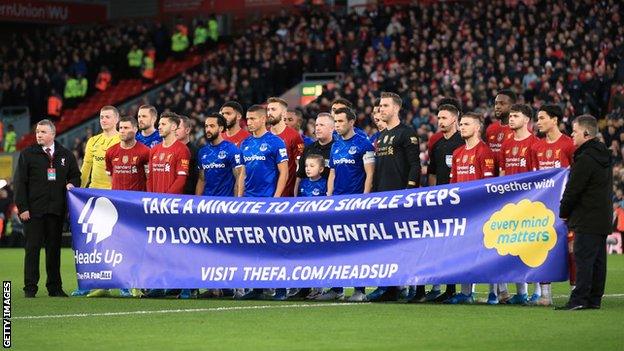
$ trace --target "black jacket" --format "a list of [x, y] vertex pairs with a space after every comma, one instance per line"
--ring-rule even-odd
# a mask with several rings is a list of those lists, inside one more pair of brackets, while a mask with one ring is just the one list
[[592, 139], [581, 145], [574, 153], [574, 162], [571, 167], [570, 176], [560, 204], [560, 218], [568, 218], [568, 229], [584, 234], [607, 235], [612, 232], [613, 209], [612, 204], [612, 193], [613, 181], [611, 157], [610, 153], [605, 145], [596, 139]]
[[75, 187], [80, 187], [80, 172], [74, 154], [55, 141], [55, 149], [53, 157], [53, 166], [56, 171], [56, 181], [48, 181], [48, 175], [47, 171], [50, 166], [50, 162], [41, 145], [34, 145], [22, 151], [19, 158], [15, 178], [15, 202], [20, 213], [30, 211], [30, 217], [40, 217], [46, 214], [64, 215], [66, 210], [66, 185], [71, 182]]

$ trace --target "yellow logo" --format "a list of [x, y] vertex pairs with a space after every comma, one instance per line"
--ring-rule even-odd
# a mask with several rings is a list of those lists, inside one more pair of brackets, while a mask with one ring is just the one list
[[500, 210], [493, 214], [483, 227], [485, 248], [496, 249], [498, 254], [502, 256], [508, 255], [517, 256], [528, 266], [535, 268], [543, 264], [548, 256], [548, 252], [554, 247], [557, 241], [557, 235], [554, 227], [555, 219], [554, 213], [541, 202], [533, 202], [525, 199], [516, 204], [507, 204]]

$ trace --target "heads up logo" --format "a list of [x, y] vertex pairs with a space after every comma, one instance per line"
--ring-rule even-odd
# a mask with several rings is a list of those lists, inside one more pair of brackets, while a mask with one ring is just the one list
[[87, 236], [86, 243], [90, 243], [95, 236], [95, 244], [96, 244], [111, 236], [113, 228], [117, 222], [118, 218], [118, 214], [117, 210], [113, 204], [109, 199], [102, 197], [90, 197], [81, 212], [78, 222], [81, 226], [81, 232]]

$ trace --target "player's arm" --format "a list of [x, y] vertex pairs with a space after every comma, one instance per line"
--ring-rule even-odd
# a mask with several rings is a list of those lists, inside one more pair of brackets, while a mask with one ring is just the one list
[[105, 170], [108, 177], [109, 182], [113, 183], [112, 182], [112, 174], [113, 170], [112, 161], [112, 154], [111, 152], [112, 148], [110, 148], [106, 151], [105, 160]]
[[431, 143], [429, 143], [428, 155], [429, 159], [429, 164], [427, 168], [428, 180], [428, 185], [431, 186], [435, 186], [437, 182], [436, 169], [437, 167], [433, 148], [435, 144], [431, 145]]
[[198, 180], [196, 185], [195, 194], [196, 195], [202, 195], [205, 185], [204, 173], [201, 169], [198, 173]]
[[500, 149], [498, 155], [499, 165], [498, 163], [499, 171], [499, 176], [505, 176], [505, 172], [504, 168], [505, 162], [505, 151], [506, 147], [504, 141], [503, 144]]
[[81, 169], [81, 187], [86, 187], [89, 183], [90, 178], [93, 165], [93, 156], [92, 147], [94, 140], [93, 136], [87, 142], [85, 149], [85, 154], [83, 158], [83, 163]]
[[236, 197], [242, 197], [244, 194], [244, 190], [245, 178], [246, 174], [244, 165], [239, 165], [241, 166], [236, 167], [233, 169], [233, 173], [235, 178], [235, 191], [234, 193]]
[[189, 149], [184, 147], [185, 152], [181, 152], [180, 157], [176, 163], [175, 171], [175, 180], [167, 190], [167, 193], [174, 194], [181, 194], [184, 192], [184, 188], [187, 178], [189, 174], [190, 156]]
[[297, 197], [299, 192], [299, 188], [301, 180], [301, 178], [297, 177], [295, 179], [294, 192], [294, 196]]
[[410, 167], [408, 175], [408, 179], [407, 188], [415, 188], [420, 186], [421, 167], [420, 160], [420, 150], [419, 139], [417, 133], [411, 128], [409, 133], [403, 133], [403, 138], [402, 142], [406, 152], [407, 161]]
[[287, 159], [278, 164], [278, 171], [279, 175], [275, 192], [274, 197], [281, 197], [282, 194], [285, 188], [288, 178], [288, 164]]
[[146, 191], [149, 192], [153, 192], [153, 163], [152, 165], [153, 159], [153, 150], [154, 149], [150, 150], [149, 157], [147, 165], [147, 172], [146, 176], [147, 180], [146, 185]]
[[368, 163], [364, 164], [364, 168], [366, 176], [365, 180], [364, 189], [364, 193], [370, 193], [372, 189], [373, 183], [373, 179], [374, 169], [375, 165], [374, 162], [370, 162], [372, 163]]
[[334, 190], [335, 174], [335, 170], [332, 168], [330, 171], [327, 183], [327, 195], [330, 196], [332, 195]]

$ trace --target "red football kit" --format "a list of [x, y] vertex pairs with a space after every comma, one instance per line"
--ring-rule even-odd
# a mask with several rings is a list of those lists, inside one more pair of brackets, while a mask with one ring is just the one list
[[532, 171], [534, 168], [535, 160], [533, 159], [532, 152], [533, 145], [539, 142], [538, 138], [531, 134], [523, 140], [515, 140], [513, 137], [504, 141], [501, 147], [499, 156], [500, 164], [499, 163], [500, 170], [505, 172], [505, 175], [510, 175]]
[[485, 143], [481, 141], [469, 150], [466, 145], [461, 146], [453, 152], [451, 172], [451, 183], [458, 183], [476, 180], [494, 176], [496, 169], [496, 160], [495, 155]]
[[302, 155], [304, 147], [303, 139], [299, 133], [293, 128], [287, 126], [281, 134], [277, 134], [278, 137], [283, 140], [287, 148], [288, 160], [288, 168], [289, 176], [284, 190], [281, 196], [284, 197], [290, 197], [294, 196], [294, 188], [296, 177], [297, 165], [299, 157]]
[[119, 190], [146, 191], [146, 168], [148, 165], [150, 157], [150, 149], [138, 141], [132, 148], [127, 149], [121, 148], [121, 143], [114, 145], [107, 150], [105, 158], [106, 168], [106, 172], [112, 179], [112, 190]]
[[150, 151], [150, 155], [149, 172], [147, 182], [147, 191], [158, 193], [183, 194], [184, 187], [189, 170], [190, 154], [187, 146], [176, 140], [173, 144], [168, 147], [164, 147], [164, 142], [156, 145]]

